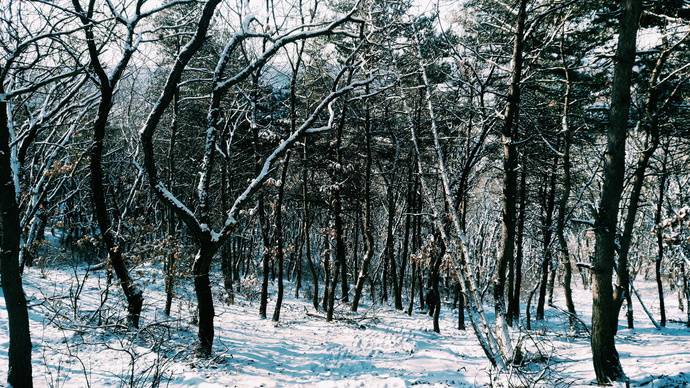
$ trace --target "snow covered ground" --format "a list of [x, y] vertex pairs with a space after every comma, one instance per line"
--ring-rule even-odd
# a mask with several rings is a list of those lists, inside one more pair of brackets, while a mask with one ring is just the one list
[[[162, 276], [157, 268], [149, 267], [138, 271], [142, 280], [147, 279], [142, 327], [137, 333], [127, 332], [123, 326], [121, 294], [114, 285], [100, 316], [104, 319], [99, 327], [97, 312], [105, 279], [102, 273], [89, 273], [80, 294], [78, 311], [74, 309], [74, 297], [80, 289], [72, 270], [47, 269], [43, 277], [38, 269], [30, 269], [25, 276], [25, 290], [29, 295], [35, 386], [69, 387], [132, 386], [149, 387], [155, 379], [164, 387], [196, 386], [201, 387], [269, 387], [292, 386], [345, 387], [462, 386], [486, 385], [492, 381], [492, 371], [471, 331], [456, 331], [457, 313], [444, 305], [440, 334], [433, 333], [431, 318], [418, 311], [410, 317], [389, 307], [364, 305], [358, 314], [351, 314], [345, 305], [337, 306], [337, 322], [327, 323], [306, 299], [294, 299], [290, 284], [279, 323], [258, 319], [258, 303], [238, 295], [236, 305], [224, 304], [221, 286], [216, 286], [216, 327], [215, 358], [209, 361], [195, 358], [192, 350], [196, 329], [193, 323], [193, 308], [189, 280], [178, 286], [178, 293], [187, 296], [175, 300], [171, 319], [161, 314], [164, 303]], [[661, 387], [690, 385], [690, 330], [675, 322], [659, 332], [636, 304], [635, 330], [620, 328], [617, 342], [623, 366], [633, 386]], [[585, 334], [574, 336], [569, 333], [566, 318], [556, 309], [548, 308], [546, 324], [533, 326], [534, 331], [522, 333], [531, 358], [539, 360], [522, 371], [545, 386], [591, 386], [594, 380], [588, 339]], [[0, 371], [6, 371], [8, 338], [4, 299], [0, 297]], [[589, 323], [590, 291], [576, 288], [576, 307], [582, 320]], [[655, 283], [638, 281], [637, 286], [653, 312], [657, 311]], [[672, 292], [666, 299], [669, 318], [679, 320], [684, 317]], [[556, 294], [556, 305], [564, 306], [560, 295]], [[516, 372], [511, 382], [519, 384], [521, 380]], [[81, 267], [77, 273], [82, 280], [86, 269]]]

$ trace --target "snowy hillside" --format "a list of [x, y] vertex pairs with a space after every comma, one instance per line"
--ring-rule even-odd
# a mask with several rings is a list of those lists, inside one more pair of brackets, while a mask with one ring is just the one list
[[[160, 281], [147, 285], [143, 320], [139, 332], [127, 332], [122, 324], [119, 288], [113, 287], [108, 301], [102, 310], [103, 324], [99, 327], [95, 318], [89, 321], [98, 307], [105, 280], [101, 272], [90, 272], [80, 294], [79, 319], [75, 319], [71, 303], [78, 285], [72, 272], [48, 269], [43, 278], [37, 269], [25, 274], [25, 285], [29, 298], [36, 386], [58, 387], [151, 386], [157, 378], [161, 387], [271, 387], [294, 386], [345, 387], [467, 386], [487, 385], [492, 381], [491, 368], [471, 330], [456, 330], [457, 311], [443, 306], [440, 335], [431, 330], [431, 317], [417, 310], [410, 317], [389, 307], [364, 305], [361, 313], [353, 314], [343, 305], [336, 307], [336, 321], [329, 323], [305, 299], [286, 298], [281, 323], [258, 319], [258, 304], [238, 295], [236, 305], [225, 304], [217, 286], [215, 356], [212, 360], [197, 359], [192, 351], [196, 330], [192, 323], [193, 305], [176, 299], [171, 318], [162, 314], [164, 299]], [[617, 343], [624, 369], [635, 386], [663, 387], [690, 385], [690, 329], [675, 321], [658, 331], [638, 308], [634, 331], [620, 327]], [[521, 333], [533, 363], [513, 370], [514, 376], [500, 376], [497, 382], [520, 384], [523, 373], [546, 386], [588, 386], [594, 382], [588, 336], [584, 333], [570, 335], [564, 314], [549, 307], [545, 325], [533, 324], [534, 330]], [[577, 288], [575, 294], [582, 320], [588, 323], [590, 292]], [[5, 350], [8, 339], [4, 304], [0, 309], [0, 344]], [[669, 294], [667, 308], [671, 320], [683, 318], [674, 296]], [[638, 285], [642, 295], [654, 295], [655, 286], [652, 282]], [[157, 279], [155, 267], [144, 271], [150, 279]], [[192, 300], [191, 289], [177, 291], [189, 295], [181, 300]], [[6, 356], [0, 357], [0, 371], [6, 367]], [[656, 305], [651, 299], [647, 304], [654, 312]], [[83, 281], [85, 268], [81, 267], [78, 273]], [[560, 295], [555, 295], [555, 303], [561, 305]]]

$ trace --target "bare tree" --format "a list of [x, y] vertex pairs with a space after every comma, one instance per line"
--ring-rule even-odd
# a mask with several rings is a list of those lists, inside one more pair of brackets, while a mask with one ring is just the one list
[[[243, 20], [241, 29], [228, 40], [215, 67], [212, 91], [207, 118], [207, 126], [203, 157], [199, 173], [199, 182], [197, 190], [198, 215], [185, 205], [159, 180], [153, 145], [153, 134], [172, 98], [176, 87], [186, 66], [204, 42], [209, 25], [218, 1], [209, 1], [204, 7], [194, 35], [182, 49], [168, 75], [163, 91], [151, 110], [140, 133], [145, 153], [145, 167], [150, 184], [161, 201], [173, 210], [186, 225], [199, 250], [194, 260], [193, 271], [199, 318], [199, 352], [204, 355], [211, 355], [214, 335], [213, 321], [214, 311], [209, 275], [212, 259], [218, 249], [237, 226], [239, 213], [268, 178], [274, 163], [287, 152], [289, 148], [306, 134], [330, 129], [333, 118], [332, 104], [340, 97], [371, 82], [371, 78], [337, 87], [320, 101], [304, 122], [278, 145], [264, 161], [258, 173], [235, 199], [218, 232], [211, 229], [209, 190], [215, 157], [218, 129], [221, 124], [221, 98], [232, 87], [248, 77], [278, 53], [282, 47], [290, 43], [329, 34], [352, 20], [357, 6], [344, 16], [319, 28], [294, 29], [271, 40], [272, 44], [259, 53], [256, 58], [229, 77], [225, 74], [233, 54], [244, 40], [254, 37], [264, 38], [264, 34], [250, 32], [250, 25], [255, 19], [249, 16]], [[320, 127], [314, 127], [325, 110], [329, 111], [329, 123]], [[333, 81], [338, 86], [342, 72]]]
[[104, 175], [102, 163], [105, 139], [110, 113], [113, 106], [116, 89], [142, 39], [142, 33], [136, 28], [143, 20], [165, 9], [187, 1], [174, 1], [150, 10], [144, 10], [145, 0], [138, 0], [134, 6], [134, 15], [127, 17], [127, 6], [123, 5], [123, 9], [119, 10], [110, 2], [106, 2], [112, 18], [126, 30], [122, 50], [122, 55], [109, 72], [101, 60], [101, 45], [97, 42], [96, 29], [97, 23], [96, 0], [89, 0], [85, 10], [79, 0], [72, 0], [72, 4], [82, 23], [89, 57], [91, 70], [95, 75], [100, 94], [98, 109], [93, 125], [93, 142], [89, 151], [90, 165], [90, 182], [94, 213], [101, 233], [101, 238], [107, 250], [110, 262], [119, 280], [128, 304], [128, 325], [138, 328], [143, 302], [142, 291], [131, 278], [115, 229], [108, 213]]

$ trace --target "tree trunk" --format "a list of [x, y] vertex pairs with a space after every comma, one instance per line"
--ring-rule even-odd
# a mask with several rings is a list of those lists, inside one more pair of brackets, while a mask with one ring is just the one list
[[331, 257], [333, 253], [331, 249], [329, 240], [328, 235], [324, 235], [324, 248], [322, 252], [323, 259], [324, 265], [324, 292], [322, 300], [322, 307], [324, 311], [328, 311], [328, 305], [330, 294], [335, 291], [331, 287]]
[[642, 0], [626, 0], [621, 3], [624, 12], [620, 24], [611, 95], [611, 103], [607, 136], [607, 147], [605, 155], [603, 185], [595, 221], [596, 246], [593, 259], [592, 282], [593, 303], [592, 308], [592, 332], [591, 343], [594, 369], [598, 383], [603, 384], [621, 380], [625, 377], [615, 345], [615, 336], [617, 319], [613, 296], [612, 278], [614, 264], [616, 228], [625, 172], [625, 145], [630, 104], [630, 89], [636, 50], [636, 38], [642, 6]]
[[660, 315], [660, 325], [665, 328], [666, 325], [666, 318], [665, 305], [662, 280], [661, 275], [661, 266], [664, 253], [663, 230], [662, 228], [658, 227], [661, 221], [663, 209], [664, 196], [666, 188], [667, 170], [667, 162], [668, 152], [664, 147], [664, 156], [662, 162], [662, 169], [659, 178], [659, 195], [655, 213], [655, 225], [657, 225], [655, 232], [657, 244], [657, 256], [655, 262], [655, 277], [658, 291]]
[[93, 128], [93, 143], [89, 151], [90, 163], [90, 181], [94, 213], [101, 233], [101, 237], [107, 250], [110, 262], [119, 280], [128, 304], [128, 326], [138, 329], [143, 300], [142, 292], [134, 283], [131, 278], [122, 253], [122, 248], [117, 244], [108, 213], [105, 194], [102, 161], [105, 133], [108, 117], [112, 104], [112, 90], [108, 87], [101, 87], [101, 100], [99, 104], [98, 115]]
[[272, 320], [278, 322], [280, 318], [280, 314], [284, 293], [284, 284], [283, 280], [284, 274], [284, 244], [282, 218], [282, 207], [284, 196], [284, 189], [286, 182], [291, 152], [289, 150], [285, 157], [276, 206], [275, 233], [276, 256], [278, 267], [278, 293]]
[[178, 252], [177, 249], [171, 249], [167, 256], [164, 267], [165, 277], [165, 287], [166, 299], [165, 303], [164, 312], [166, 316], [170, 316], [171, 312], [172, 302], [174, 295], [174, 282], [176, 270], [176, 256]]
[[266, 319], [267, 315], [268, 291], [268, 285], [270, 273], [270, 245], [269, 232], [266, 218], [263, 192], [260, 193], [258, 203], [259, 220], [262, 243], [262, 277], [259, 312], [262, 319]]
[[[393, 228], [395, 212], [395, 197], [393, 185], [393, 179], [391, 178], [389, 182], [387, 193], [388, 211], [388, 215], [387, 232], [385, 253], [386, 261], [390, 269], [390, 281], [393, 287], [392, 292], [393, 290], [394, 305], [397, 310], [402, 310], [402, 304], [401, 291], [399, 286], [396, 272], [395, 249]], [[384, 265], [384, 275], [386, 272]], [[384, 291], [385, 289], [385, 280], [384, 282]], [[398, 169], [394, 169], [395, 172]]]
[[[433, 317], [433, 329], [436, 333], [440, 333], [440, 328], [439, 321], [441, 305], [441, 296], [439, 287], [440, 279], [440, 268], [446, 249], [445, 244], [441, 243], [441, 246], [436, 247], [434, 254], [434, 259], [431, 265], [430, 287], [430, 291], [427, 297], [427, 303], [429, 307], [429, 315]], [[435, 241], [441, 241], [441, 236], [436, 236]]]
[[508, 263], [514, 259], [515, 237], [515, 227], [516, 211], [515, 200], [517, 192], [517, 155], [515, 141], [517, 134], [517, 124], [519, 116], [520, 96], [520, 86], [523, 61], [523, 40], [527, 0], [521, 0], [517, 17], [514, 42], [511, 63], [512, 70], [510, 87], [508, 93], [508, 104], [505, 115], [505, 122], [501, 130], [501, 139], [503, 146], [503, 164], [504, 174], [501, 200], [502, 206], [501, 229], [501, 244], [496, 269], [496, 277], [494, 289], [494, 305], [497, 318], [505, 316], [505, 293], [506, 271]]
[[[417, 277], [419, 297], [419, 309], [425, 309], [424, 286], [424, 270], [419, 262], [417, 265]], [[417, 222], [418, 249], [421, 249], [421, 216]], [[421, 193], [420, 195], [420, 204], [421, 202]]]
[[[176, 87], [172, 103], [172, 111], [171, 130], [167, 157], [168, 167], [168, 185], [172, 191], [175, 185], [174, 181], [175, 161], [175, 147], [177, 139], [179, 112], [179, 87]], [[176, 274], [176, 265], [177, 245], [168, 254], [164, 267], [166, 300], [164, 312], [168, 316], [170, 316], [173, 296], [174, 298], [174, 286]], [[168, 236], [175, 238], [176, 228], [176, 219], [174, 209], [168, 209]], [[176, 42], [177, 50], [179, 55], [179, 38]], [[173, 244], [177, 243], [174, 239]]]
[[[547, 305], [552, 306], [553, 304], [553, 294], [554, 286], [556, 278], [557, 267], [557, 262], [553, 261], [553, 259], [552, 259], [548, 262], [550, 262], [550, 270], [548, 286], [548, 294]], [[550, 251], [549, 255], [553, 257], [553, 255]]]
[[329, 289], [328, 296], [328, 301], [326, 321], [329, 322], [333, 321], [334, 312], [335, 292], [339, 279], [340, 274], [342, 270], [341, 262], [335, 259], [334, 264], [333, 278], [330, 287], [327, 288]]
[[[536, 315], [536, 320], [544, 320], [544, 313], [549, 272], [549, 266], [553, 267], [552, 258], [552, 224], [555, 201], [556, 182], [556, 178], [554, 170], [550, 171], [548, 181], [548, 187], [544, 191], [546, 197], [544, 203], [544, 214], [542, 230], [543, 240], [543, 259], [541, 269], [541, 277], [538, 300]], [[556, 167], [558, 158], [554, 157], [554, 168]]]
[[[412, 251], [416, 256], [421, 246], [418, 228], [421, 209], [421, 202], [419, 201], [418, 190], [418, 175], [414, 181], [410, 198], [411, 202], [410, 206], [410, 210], [416, 213], [411, 217], [412, 229], [412, 236], [411, 240], [412, 246]], [[412, 270], [410, 281], [410, 299], [407, 313], [411, 316], [415, 297], [415, 286], [417, 282], [419, 267], [418, 260], [413, 260], [410, 258]], [[420, 305], [422, 301], [420, 296]]]
[[465, 302], [464, 293], [462, 285], [459, 282], [457, 288], [458, 310], [458, 330], [464, 330], [466, 329], [464, 313], [465, 307]]
[[246, 239], [242, 237], [235, 238], [235, 249], [234, 272], [233, 278], [236, 280], [235, 283], [236, 286], [235, 291], [238, 292], [241, 290], [241, 285], [240, 278], [242, 271], [242, 265], [245, 261], [244, 259], [246, 255], [246, 249], [247, 243]]
[[356, 202], [355, 221], [353, 228], [354, 237], [353, 238], [353, 274], [358, 274], [359, 270], [359, 234], [360, 230], [363, 226], [360, 215], [361, 211], [361, 207], [358, 199]]
[[[19, 387], [33, 387], [32, 374], [31, 354], [32, 346], [30, 336], [27, 303], [19, 270], [19, 247], [20, 241], [19, 210], [16, 198], [15, 186], [11, 166], [10, 136], [7, 109], [7, 103], [4, 99], [0, 99], [0, 199], [0, 255], [0, 271], [2, 287], [8, 317], [9, 339], [7, 381], [10, 386]], [[0, 95], [4, 95], [4, 88], [0, 79]]]
[[122, 74], [134, 52], [130, 41], [121, 58], [109, 76], [100, 62], [99, 49], [96, 45], [94, 37], [92, 19], [94, 9], [92, 1], [86, 13], [79, 2], [75, 0], [72, 3], [83, 25], [88, 49], [91, 70], [95, 73], [98, 80], [100, 94], [97, 114], [93, 126], [93, 143], [88, 151], [90, 162], [89, 170], [90, 176], [90, 184], [93, 208], [97, 223], [112, 266], [119, 280], [128, 304], [128, 326], [138, 328], [143, 301], [142, 291], [136, 286], [130, 277], [125, 261], [122, 255], [122, 248], [118, 245], [116, 237], [112, 229], [111, 221], [109, 217], [105, 191], [102, 162], [104, 146], [105, 134], [108, 124], [108, 119], [113, 103], [113, 94]]
[[233, 270], [234, 264], [234, 260], [236, 253], [233, 246], [234, 245], [232, 240], [228, 240], [223, 243], [221, 263], [221, 271], [223, 275], [224, 283], [223, 281], [224, 288], [227, 294], [227, 303], [234, 304], [234, 274]]
[[[628, 258], [631, 245], [635, 222], [648, 165], [660, 142], [660, 137], [658, 125], [659, 115], [657, 104], [660, 90], [659, 89], [658, 79], [667, 59], [673, 48], [666, 48], [658, 57], [648, 83], [649, 87], [645, 105], [645, 111], [639, 125], [646, 133], [645, 149], [639, 155], [633, 175], [632, 187], [629, 198], [628, 208], [624, 223], [623, 233], [620, 239], [620, 248], [618, 252], [617, 275], [618, 282], [614, 294], [614, 301], [616, 305], [617, 312], [619, 312], [624, 298], [628, 306], [627, 314], [628, 322], [628, 328], [633, 328], [633, 320], [631, 299], [631, 289], [628, 265]], [[665, 36], [662, 43], [667, 44]]]
[[311, 274], [313, 287], [312, 303], [316, 311], [319, 309], [318, 299], [319, 289], [318, 270], [312, 259], [312, 249], [310, 235], [310, 219], [308, 193], [308, 169], [307, 165], [308, 147], [308, 138], [305, 138], [303, 148], [302, 171], [302, 184], [303, 206], [303, 230], [306, 258]]
[[400, 301], [401, 308], [402, 310], [402, 294], [404, 286], [405, 275], [406, 267], [408, 266], [409, 244], [411, 220], [412, 202], [412, 192], [414, 184], [413, 178], [414, 164], [414, 160], [412, 160], [412, 164], [409, 168], [407, 181], [406, 202], [406, 209], [404, 228], [404, 234], [402, 246], [401, 260], [400, 273], [399, 271], [398, 291], [396, 295], [396, 304], [399, 298]]
[[413, 307], [415, 295], [415, 289], [417, 270], [417, 265], [414, 261], [412, 264], [412, 269], [410, 287], [410, 295], [407, 313], [410, 317], [412, 314]]
[[[343, 234], [344, 230], [342, 214], [342, 210], [341, 181], [343, 180], [342, 151], [342, 134], [345, 123], [347, 110], [347, 102], [342, 108], [340, 116], [335, 132], [334, 152], [336, 160], [336, 165], [332, 172], [333, 191], [331, 207], [333, 216], [334, 248], [335, 247], [333, 284], [330, 288], [331, 298], [335, 299], [335, 291], [337, 284], [335, 282], [337, 278], [341, 277], [341, 300], [345, 301], [349, 301], [349, 288], [347, 280], [346, 255], [346, 248]], [[328, 314], [332, 317], [332, 313], [331, 302], [329, 302]], [[348, 79], [351, 79], [352, 74], [351, 72]]]
[[[258, 194], [258, 218], [262, 244], [262, 277], [259, 312], [261, 318], [266, 320], [267, 314], [268, 292], [268, 285], [270, 273], [270, 260], [271, 262], [269, 227], [268, 218], [265, 207], [265, 197], [263, 191]], [[259, 173], [262, 167], [262, 159], [259, 147], [259, 134], [257, 126], [257, 96], [258, 80], [261, 73], [257, 72], [252, 79], [254, 90], [252, 93], [251, 121], [251, 127], [253, 142], [253, 149], [255, 161], [255, 173]]]
[[571, 88], [571, 83], [569, 71], [564, 59], [564, 72], [566, 80], [566, 88], [564, 98], [561, 122], [561, 126], [564, 136], [562, 163], [563, 165], [563, 191], [560, 198], [558, 208], [558, 214], [556, 224], [556, 236], [560, 247], [559, 252], [564, 271], [563, 284], [567, 310], [569, 314], [569, 325], [572, 330], [574, 326], [577, 315], [574, 305], [572, 294], [572, 269], [569, 251], [565, 235], [565, 226], [567, 215], [567, 207], [572, 186], [570, 152], [571, 151], [572, 135], [569, 124], [569, 111]]
[[[383, 265], [381, 279], [381, 288], [382, 286], [381, 301], [383, 303], [387, 303], [388, 299], [388, 282], [389, 284], [388, 278], [389, 258], [388, 254], [384, 250], [384, 254], [382, 258], [383, 262]], [[387, 241], [386, 244], [387, 246]]]
[[295, 255], [295, 285], [295, 298], [299, 298], [299, 292], [302, 286], [302, 255], [304, 247], [304, 236], [303, 233], [301, 238], [299, 251]]
[[[234, 305], [234, 279], [233, 264], [236, 251], [233, 247], [233, 241], [231, 239], [225, 241], [222, 246], [221, 271], [224, 279], [224, 288], [227, 294], [227, 302]], [[229, 160], [221, 166], [221, 208], [224, 215], [228, 210], [228, 202], [227, 197], [229, 190], [228, 168]]]
[[[342, 214], [342, 200], [339, 187], [334, 194], [333, 205], [333, 212], [334, 222], [333, 226], [334, 230], [335, 255], [334, 259], [335, 259], [336, 272], [340, 271], [333, 276], [341, 278], [341, 300], [348, 301], [349, 287], [347, 283], [346, 268], [346, 250], [344, 238], [343, 236], [344, 230]], [[331, 292], [335, 295], [335, 287], [331, 287]]]
[[[366, 161], [364, 183], [365, 187], [364, 194], [365, 198], [364, 221], [364, 233], [366, 244], [366, 251], [357, 280], [351, 310], [355, 313], [358, 308], [362, 292], [367, 275], [369, 266], [374, 254], [374, 245], [371, 215], [371, 183], [372, 161], [371, 139], [370, 126], [370, 110], [367, 104], [365, 118], [366, 155]], [[367, 85], [365, 93], [369, 93], [369, 88]]]
[[514, 271], [515, 275], [512, 295], [513, 297], [509, 302], [509, 324], [519, 323], [520, 311], [520, 298], [522, 278], [523, 244], [526, 209], [526, 197], [527, 193], [526, 186], [526, 160], [523, 160], [522, 165], [520, 183], [520, 196], [519, 213], [517, 222], [516, 241], [516, 253], [514, 263]]
[[217, 248], [209, 242], [200, 242], [199, 250], [195, 258], [192, 269], [194, 278], [194, 287], [197, 299], [198, 313], [198, 341], [197, 350], [200, 355], [204, 357], [209, 357], [212, 353], [212, 348], [214, 337], [214, 309], [212, 293], [210, 283], [209, 273], [211, 262]]
[[685, 321], [685, 326], [690, 328], [690, 277], [687, 272], [685, 266], [685, 261], [680, 261], [680, 271], [683, 277], [683, 294], [685, 297], [685, 313], [687, 318]]

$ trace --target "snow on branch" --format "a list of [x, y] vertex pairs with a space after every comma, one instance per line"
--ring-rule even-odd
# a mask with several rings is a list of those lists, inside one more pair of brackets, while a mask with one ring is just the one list
[[256, 70], [261, 67], [283, 47], [288, 44], [294, 42], [328, 34], [334, 32], [336, 28], [348, 22], [353, 20], [352, 16], [358, 8], [360, 2], [357, 2], [349, 12], [345, 16], [330, 23], [324, 27], [319, 29], [301, 31], [283, 36], [276, 40], [272, 46], [261, 54], [260, 56], [233, 76], [219, 83], [215, 86], [218, 90], [223, 91], [235, 85], [250, 75]]
[[203, 231], [193, 212], [180, 201], [159, 181], [153, 145], [153, 134], [173, 98], [184, 69], [191, 59], [201, 47], [205, 38], [212, 18], [220, 0], [210, 0], [205, 5], [193, 36], [180, 51], [169, 74], [162, 92], [148, 116], [140, 132], [141, 141], [144, 152], [144, 166], [151, 185], [159, 198], [174, 210], [191, 230], [193, 234], [201, 235]]
[[[274, 162], [280, 158], [301, 136], [310, 133], [331, 129], [335, 115], [332, 107], [332, 103], [341, 96], [373, 82], [377, 78], [373, 76], [364, 80], [353, 82], [343, 87], [332, 92], [321, 101], [308, 118], [300, 127], [283, 140], [265, 160], [259, 173], [236, 199], [227, 215], [226, 220], [218, 238], [228, 235], [237, 221], [236, 216], [242, 206], [248, 202], [252, 195], [260, 189], [271, 171]], [[328, 109], [329, 113], [328, 126], [314, 128], [312, 126], [324, 109]]]

